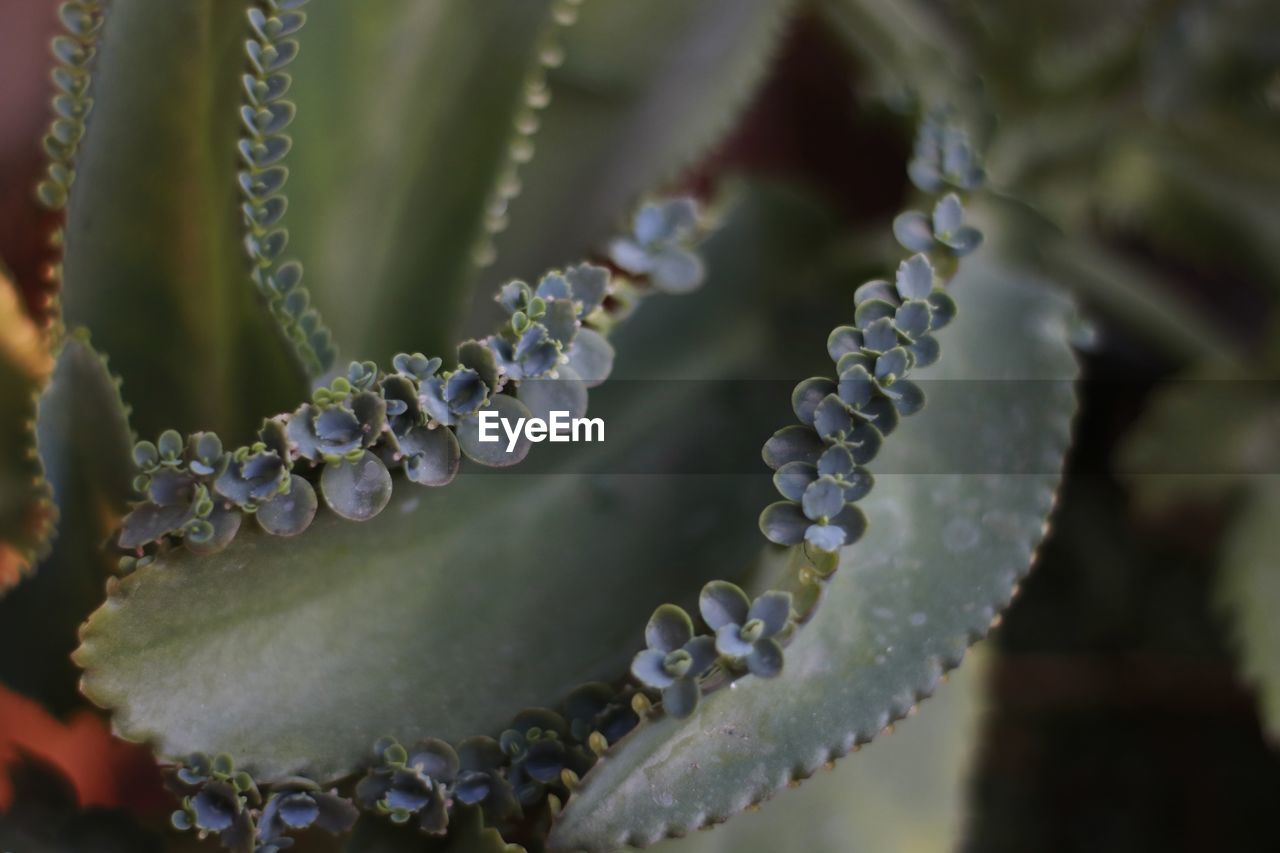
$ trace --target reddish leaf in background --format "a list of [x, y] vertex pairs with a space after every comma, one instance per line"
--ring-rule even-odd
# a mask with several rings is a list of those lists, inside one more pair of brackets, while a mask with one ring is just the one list
[[909, 155], [910, 119], [858, 103], [849, 80], [858, 78], [855, 60], [814, 13], [801, 13], [792, 22], [771, 71], [734, 129], [707, 159], [684, 178], [681, 188], [707, 199], [722, 176], [733, 173], [801, 182], [822, 194], [847, 222], [875, 221], [902, 206], [906, 191], [905, 168], [885, 169], [885, 163], [905, 163]]
[[0, 813], [8, 808], [13, 799], [8, 767], [24, 753], [37, 757], [55, 767], [66, 776], [76, 790], [81, 807], [97, 806], [123, 808], [136, 814], [153, 815], [164, 812], [173, 804], [164, 789], [154, 759], [145, 747], [124, 742], [112, 736], [105, 722], [91, 711], [75, 712], [64, 723], [52, 717], [38, 704], [0, 687]]
[[48, 44], [57, 31], [56, 3], [51, 0], [0, 0], [0, 82], [0, 194], [0, 257], [10, 270], [31, 316], [42, 323], [49, 318], [50, 301], [56, 286], [49, 270], [57, 255], [50, 246], [50, 238], [61, 221], [61, 215], [44, 210], [35, 200], [34, 191], [46, 162], [41, 140], [49, 120], [52, 88], [48, 75], [53, 63]]

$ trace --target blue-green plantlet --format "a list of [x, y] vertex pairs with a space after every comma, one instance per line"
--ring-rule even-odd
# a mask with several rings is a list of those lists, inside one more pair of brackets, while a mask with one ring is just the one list
[[609, 259], [624, 271], [635, 275], [648, 276], [654, 287], [667, 292], [680, 293], [694, 289], [702, 284], [705, 274], [702, 262], [688, 247], [697, 233], [698, 221], [696, 207], [687, 199], [677, 199], [666, 202], [646, 204], [637, 214], [632, 234], [615, 239], [609, 246]]
[[[1012, 486], [950, 482], [933, 491], [890, 474], [937, 461], [950, 436], [973, 425], [974, 396], [932, 395], [922, 378], [1000, 375], [987, 354], [998, 336], [1010, 360], [1058, 380], [1073, 374], [1062, 299], [979, 272], [950, 296], [951, 285], [986, 254], [968, 219], [984, 168], [956, 113], [924, 111], [909, 171], [930, 214], [904, 213], [890, 229], [907, 251], [874, 263], [885, 278], [860, 283], [830, 265], [841, 229], [809, 194], [752, 182], [678, 182], [729, 129], [792, 12], [786, 0], [660, 0], [642, 10], [626, 0], [436, 0], [357, 4], [180, 0], [65, 4], [44, 202], [66, 212], [62, 312], [46, 344], [59, 363], [42, 391], [34, 435], [52, 493], [77, 533], [54, 542], [49, 568], [107, 590], [76, 616], [81, 687], [125, 737], [150, 744], [180, 800], [171, 824], [240, 851], [277, 851], [327, 832], [353, 852], [395, 843], [466, 844], [471, 831], [536, 850], [610, 850], [721, 821], [797, 774], [874, 736], [982, 634], [1028, 562], [1057, 479], [1044, 474]], [[1073, 399], [1059, 396], [993, 402], [990, 435], [1031, 442], [1039, 460], [1061, 459]], [[480, 421], [588, 413], [611, 421], [608, 442], [564, 449], [482, 440]], [[795, 389], [763, 405], [712, 389], [710, 379], [785, 376]], [[978, 531], [972, 553], [950, 553], [937, 537], [973, 512], [1003, 521]], [[876, 678], [867, 676], [879, 633], [910, 632], [917, 611], [938, 630], [905, 636]], [[718, 767], [721, 731], [741, 732], [720, 775], [689, 770]], [[112, 356], [119, 384], [79, 327]], [[870, 630], [874, 611], [908, 621]], [[143, 170], [118, 152], [154, 152]], [[791, 405], [793, 424], [765, 420]], [[793, 297], [811, 275], [803, 309]]]
[[766, 678], [777, 676], [782, 670], [783, 649], [779, 641], [792, 623], [792, 599], [790, 593], [783, 591], [769, 591], [752, 602], [741, 588], [731, 583], [720, 581], [708, 584], [701, 594], [699, 606], [703, 619], [715, 634], [715, 649], [721, 657], [739, 666], [745, 665], [751, 674]]
[[422, 830], [428, 834], [443, 834], [447, 829], [448, 819], [446, 786], [454, 784], [459, 770], [459, 758], [450, 745], [437, 739], [427, 739], [407, 749], [389, 738], [375, 744], [375, 752], [379, 753], [381, 762], [369, 771], [356, 787], [356, 797], [364, 807], [388, 815], [393, 822], [402, 823], [415, 819]]
[[255, 851], [254, 808], [261, 805], [262, 799], [257, 786], [247, 773], [236, 770], [233, 759], [229, 755], [221, 754], [212, 758], [203, 754], [192, 754], [187, 761], [167, 778], [170, 786], [182, 799], [181, 808], [172, 814], [171, 823], [177, 830], [194, 830], [202, 836], [213, 835], [228, 849], [236, 851]]
[[933, 210], [931, 218], [918, 211], [909, 211], [899, 215], [895, 220], [893, 226], [895, 237], [904, 248], [917, 252], [928, 252], [939, 246], [949, 249], [957, 256], [964, 256], [975, 250], [981, 242], [981, 233], [974, 227], [963, 223], [963, 208], [958, 196], [951, 192], [938, 201]]
[[664, 707], [675, 716], [687, 716], [696, 708], [700, 694], [699, 679], [706, 674], [716, 661], [716, 644], [713, 638], [706, 636], [695, 636], [693, 622], [685, 611], [674, 605], [663, 605], [654, 612], [645, 630], [647, 649], [637, 654], [631, 666], [632, 675], [644, 686], [661, 691]]
[[358, 810], [351, 802], [332, 791], [325, 792], [314, 782], [301, 778], [285, 779], [273, 786], [259, 816], [257, 827], [258, 850], [270, 853], [293, 846], [289, 833], [316, 827], [334, 834], [350, 832], [358, 816]]

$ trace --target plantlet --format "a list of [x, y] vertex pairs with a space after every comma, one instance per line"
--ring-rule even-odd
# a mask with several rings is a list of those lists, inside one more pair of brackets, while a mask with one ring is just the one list
[[[60, 320], [36, 333], [5, 307], [9, 399], [40, 402], [9, 424], [24, 454], [11, 475], [34, 485], [4, 540], [24, 568], [47, 548], [50, 491], [64, 519], [43, 571], [85, 580], [97, 593], [73, 654], [84, 695], [110, 712], [118, 734], [153, 748], [180, 799], [171, 824], [236, 850], [278, 851], [318, 829], [360, 846], [386, 832], [410, 849], [427, 837], [503, 839], [532, 849], [601, 850], [656, 841], [722, 820], [869, 740], [926, 696], [1011, 598], [1045, 529], [1074, 408], [1070, 302], [981, 258], [982, 233], [966, 217], [984, 174], [960, 113], [923, 108], [909, 174], [926, 206], [893, 222], [900, 251], [869, 281], [825, 270], [821, 309], [788, 321], [795, 294], [774, 287], [818, 252], [766, 243], [787, 222], [822, 232], [812, 204], [761, 186], [698, 198], [663, 184], [724, 129], [788, 6], [775, 0], [663, 5], [637, 29], [648, 58], [608, 55], [617, 29], [639, 13], [622, 0], [502, 0], [500, 13], [465, 2], [365, 4], [114, 0], [65, 3], [44, 203], [66, 211]], [[805, 378], [767, 411], [685, 380], [772, 373]], [[538, 470], [541, 439], [558, 423], [600, 438]], [[646, 398], [614, 372], [670, 386]], [[738, 435], [762, 446], [763, 465], [739, 453]], [[690, 475], [688, 458], [739, 466]], [[1007, 447], [1035, 461], [1008, 477]], [[699, 49], [700, 37], [728, 30], [736, 37]], [[575, 46], [604, 67], [571, 65]], [[143, 166], [117, 152], [154, 151]], [[935, 464], [942, 476], [903, 476]]]

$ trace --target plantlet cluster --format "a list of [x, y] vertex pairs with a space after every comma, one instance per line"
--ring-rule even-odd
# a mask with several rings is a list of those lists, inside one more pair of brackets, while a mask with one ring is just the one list
[[[383, 372], [372, 362], [352, 362], [345, 375], [314, 391], [311, 400], [294, 411], [265, 420], [253, 444], [226, 451], [217, 435], [203, 431], [184, 437], [169, 429], [156, 442], [140, 441], [133, 452], [139, 472], [133, 488], [145, 496], [124, 519], [118, 545], [149, 561], [143, 550], [166, 542], [180, 541], [200, 554], [220, 551], [232, 541], [245, 515], [254, 515], [263, 531], [278, 536], [297, 536], [311, 524], [319, 505], [318, 494], [335, 514], [353, 521], [366, 521], [378, 515], [391, 499], [393, 469], [420, 486], [440, 487], [454, 481], [463, 455], [482, 466], [505, 467], [522, 462], [531, 447], [526, 436], [497, 447], [482, 436], [482, 414], [517, 423], [561, 411], [577, 419], [586, 413], [588, 389], [605, 381], [613, 365], [613, 350], [605, 336], [628, 301], [612, 299], [615, 292], [642, 293], [647, 281], [633, 277], [615, 285], [607, 268], [586, 263], [543, 275], [535, 288], [517, 280], [504, 285], [496, 299], [511, 318], [496, 335], [460, 344], [455, 367], [444, 369], [442, 359], [404, 353], [394, 356], [391, 371]], [[678, 209], [696, 218], [696, 207], [690, 199], [642, 206], [638, 220]], [[693, 256], [686, 247], [696, 234], [691, 227], [681, 227], [677, 250]], [[136, 556], [129, 556], [124, 565], [135, 569]]]
[[244, 169], [237, 175], [244, 200], [241, 208], [246, 229], [244, 243], [251, 265], [251, 277], [306, 371], [312, 376], [324, 375], [337, 357], [331, 333], [325, 326], [302, 283], [303, 266], [295, 260], [283, 260], [289, 233], [281, 224], [289, 204], [283, 191], [289, 175], [285, 162], [293, 141], [285, 132], [296, 114], [296, 105], [286, 97], [292, 81], [286, 70], [300, 52], [299, 41], [294, 37], [302, 28], [307, 17], [301, 9], [307, 0], [267, 0], [264, 5], [251, 7], [247, 14], [254, 36], [244, 43], [251, 70], [241, 78], [245, 99], [239, 113], [245, 134], [238, 147]]
[[[224, 452], [220, 437], [203, 431], [185, 438], [172, 430], [136, 446], [134, 457], [140, 473], [134, 489], [145, 497], [125, 519], [118, 546], [134, 553], [122, 565], [131, 570], [145, 548], [176, 540], [203, 554], [222, 550], [232, 541], [245, 515], [255, 515], [262, 530], [277, 536], [297, 536], [309, 526], [322, 499], [337, 515], [359, 522], [375, 517], [391, 499], [393, 469], [420, 485], [440, 487], [455, 479], [462, 454], [482, 465], [503, 467], [519, 463], [529, 451], [528, 440], [503, 450], [480, 440], [478, 423], [481, 410], [513, 420], [564, 410], [579, 418], [587, 409], [587, 389], [607, 379], [614, 353], [604, 336], [644, 288], [690, 290], [702, 283], [703, 267], [689, 247], [699, 236], [697, 207], [689, 198], [644, 205], [636, 216], [635, 237], [615, 239], [610, 254], [632, 247], [621, 267], [633, 276], [613, 284], [609, 269], [585, 263], [542, 276], [535, 289], [518, 280], [506, 284], [496, 298], [511, 318], [496, 335], [459, 345], [455, 368], [443, 369], [443, 359], [405, 353], [394, 356], [392, 370], [383, 373], [374, 362], [356, 362], [297, 410], [264, 421], [255, 443]], [[285, 132], [297, 113], [286, 96], [292, 80], [285, 70], [298, 54], [306, 0], [270, 0], [246, 13], [254, 36], [244, 43], [251, 70], [244, 77], [240, 118], [246, 134], [238, 146], [244, 169], [238, 173], [252, 278], [310, 375], [323, 375], [336, 355], [330, 334], [301, 284], [302, 264], [281, 259], [289, 237], [281, 222], [287, 209], [285, 160], [293, 142]], [[527, 380], [548, 378], [556, 380], [521, 385]]]
[[59, 15], [66, 32], [53, 40], [52, 49], [58, 63], [54, 68], [51, 77], [58, 91], [52, 102], [55, 117], [44, 140], [44, 149], [49, 160], [46, 176], [36, 190], [41, 203], [52, 209], [61, 209], [66, 205], [75, 174], [74, 160], [85, 131], [86, 120], [93, 106], [90, 90], [90, 68], [96, 53], [97, 36], [102, 26], [105, 3], [99, 0], [63, 3], [59, 9]]
[[[874, 479], [866, 468], [903, 416], [915, 414], [925, 406], [924, 390], [906, 378], [912, 368], [934, 363], [941, 351], [932, 333], [949, 324], [957, 309], [928, 254], [918, 252], [900, 264], [894, 284], [876, 279], [856, 288], [854, 323], [833, 329], [826, 348], [836, 367], [837, 378], [815, 377], [800, 382], [792, 394], [792, 407], [801, 424], [779, 430], [763, 447], [764, 462], [774, 469], [774, 485], [787, 500], [769, 505], [760, 515], [760, 530], [774, 544], [811, 549], [818, 563], [861, 538], [868, 522], [856, 503], [870, 493]], [[680, 608], [669, 603], [656, 609], [645, 633], [649, 648], [637, 656], [631, 671], [646, 686], [662, 690], [663, 710], [675, 717], [687, 717], [696, 709], [704, 682], [716, 684], [747, 674], [773, 678], [782, 672], [783, 646], [793, 627], [792, 598], [787, 591], [769, 591], [751, 603], [741, 588], [720, 580], [704, 587], [699, 607], [711, 636], [694, 636], [692, 619]], [[950, 151], [951, 161], [967, 165], [965, 173], [923, 182], [922, 192], [946, 183], [963, 190], [977, 184], [977, 158], [947, 113], [934, 113], [924, 120], [920, 137]], [[975, 228], [960, 225], [960, 201], [953, 192], [938, 203], [955, 209], [955, 229], [967, 228], [963, 249], [940, 243], [930, 247], [955, 269], [954, 259], [974, 249], [982, 238]], [[934, 156], [934, 146], [917, 142], [917, 160]]]

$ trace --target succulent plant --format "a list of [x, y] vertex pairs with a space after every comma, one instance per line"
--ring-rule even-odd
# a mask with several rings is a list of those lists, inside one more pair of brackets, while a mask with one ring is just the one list
[[274, 785], [258, 819], [257, 832], [260, 850], [284, 849], [291, 845], [286, 837], [289, 832], [307, 829], [314, 826], [334, 834], [341, 834], [351, 830], [358, 816], [358, 810], [351, 802], [332, 791], [326, 793], [315, 783], [304, 778], [285, 779]]
[[459, 770], [453, 789], [453, 797], [463, 805], [480, 807], [494, 820], [499, 822], [520, 814], [520, 806], [512, 786], [504, 772], [505, 754], [498, 740], [485, 736], [473, 736], [462, 741], [458, 746]]
[[697, 706], [701, 692], [699, 679], [707, 673], [717, 660], [715, 639], [707, 636], [695, 636], [693, 623], [688, 614], [675, 605], [662, 605], [652, 615], [645, 630], [647, 649], [637, 654], [631, 665], [632, 674], [644, 686], [661, 691], [664, 708], [675, 717], [688, 717]]
[[908, 166], [908, 174], [917, 188], [926, 193], [938, 193], [949, 186], [962, 191], [970, 191], [978, 188], [984, 181], [985, 173], [967, 133], [962, 125], [950, 119], [946, 109], [936, 109], [927, 114], [916, 139], [912, 158]]
[[260, 804], [261, 796], [252, 778], [242, 771], [237, 772], [230, 756], [223, 754], [211, 758], [205, 754], [197, 753], [188, 757], [185, 764], [173, 771], [169, 778], [170, 785], [182, 798], [182, 807], [170, 816], [173, 827], [180, 830], [194, 830], [202, 835], [216, 835], [223, 846], [234, 851], [253, 851], [255, 831], [252, 808]]
[[428, 834], [443, 834], [447, 831], [448, 819], [446, 786], [455, 782], [459, 769], [459, 757], [450, 745], [437, 739], [427, 739], [407, 749], [391, 739], [385, 739], [374, 746], [381, 762], [370, 770], [356, 787], [355, 796], [364, 807], [388, 815], [392, 821], [403, 824], [415, 818], [419, 827]]
[[[305, 0], [153, 4], [72, 2], [55, 82], [63, 89], [42, 199], [66, 212], [63, 312], [44, 345], [60, 359], [51, 379], [30, 370], [13, 393], [43, 394], [35, 420], [51, 492], [84, 527], [80, 566], [100, 566], [98, 544], [115, 530], [110, 562], [122, 566], [79, 634], [84, 693], [167, 761], [182, 804], [172, 822], [239, 850], [282, 850], [309, 828], [342, 834], [384, 819], [409, 834], [446, 835], [464, 815], [536, 848], [606, 850], [726, 817], [785, 779], [871, 735], [901, 711], [897, 697], [928, 692], [923, 672], [982, 633], [1038, 539], [1056, 474], [958, 497], [872, 477], [882, 448], [893, 461], [932, 454], [988, 400], [945, 400], [935, 416], [915, 373], [940, 361], [939, 333], [958, 313], [949, 291], [981, 235], [962, 221], [960, 194], [977, 190], [984, 172], [958, 115], [926, 111], [909, 173], [923, 192], [947, 192], [932, 213], [901, 216], [895, 230], [909, 252], [892, 281], [840, 281], [830, 309], [761, 344], [788, 304], [766, 288], [828, 247], [774, 248], [763, 238], [788, 221], [817, 234], [811, 205], [753, 185], [736, 206], [713, 190], [653, 186], [705, 151], [758, 71], [788, 11], [780, 0], [668, 3], [639, 27], [645, 59], [605, 37], [638, 13], [621, 0], [502, 0], [502, 10], [440, 0], [436, 16], [411, 3], [304, 10]], [[698, 436], [769, 435], [759, 417], [679, 379], [734, 369], [805, 376], [830, 325], [823, 373], [798, 383], [790, 399], [796, 422], [772, 434], [762, 453], [782, 499], [759, 513], [761, 536], [743, 536], [768, 487], [764, 468], [749, 488], [710, 477], [679, 487], [608, 468], [628, 452], [645, 475], [710, 452]], [[850, 559], [880, 560], [900, 546], [864, 539], [892, 522], [898, 512], [918, 608], [943, 627], [904, 646], [888, 676], [848, 703], [832, 684], [873, 656], [833, 628], [842, 607], [872, 607], [848, 592]], [[991, 368], [985, 342], [1002, 334], [1009, 357], [1059, 381], [1073, 375], [1064, 299], [990, 274], [962, 282], [975, 317], [953, 335], [959, 372]], [[527, 419], [560, 408], [583, 414], [590, 402], [627, 427], [557, 470], [469, 476], [522, 463], [533, 441], [493, 445], [479, 435], [482, 414]], [[991, 401], [993, 431], [1030, 440], [1042, 459], [1059, 460], [1074, 399], [1058, 385]], [[784, 726], [756, 697], [786, 697], [805, 732], [787, 728], [776, 750], [735, 755], [736, 771], [692, 793], [690, 768], [713, 746], [703, 719], [735, 718], [731, 731]], [[935, 541], [957, 507], [1012, 517], [955, 567]], [[81, 474], [59, 458], [82, 458], [67, 399], [103, 422], [100, 454], [125, 472]], [[581, 96], [549, 105], [551, 81], [571, 87], [602, 73], [625, 122]], [[626, 404], [607, 380], [622, 358], [665, 389]], [[489, 303], [473, 293], [492, 274], [503, 315], [487, 335], [448, 346], [453, 329], [479, 325]], [[669, 820], [631, 802], [650, 768], [677, 794]], [[140, 402], [129, 412], [87, 339], [60, 327], [89, 325]], [[182, 226], [141, 263], [125, 249], [172, 217]], [[167, 140], [143, 175], [113, 156]], [[581, 17], [576, 43], [593, 61], [557, 73], [573, 53], [560, 42]], [[601, 226], [647, 192], [621, 237]], [[891, 599], [892, 570], [872, 572], [873, 602]], [[547, 159], [531, 160], [541, 122], [555, 126]], [[414, 47], [393, 62], [380, 40], [394, 32]], [[923, 572], [958, 577], [936, 595]], [[135, 424], [156, 440], [127, 447]], [[178, 125], [161, 104], [190, 107]], [[361, 360], [337, 364], [337, 342]], [[1001, 418], [1021, 406], [1037, 419]]]
[[894, 234], [900, 244], [906, 249], [916, 252], [928, 252], [940, 246], [961, 257], [974, 251], [981, 244], [981, 232], [963, 222], [964, 211], [959, 197], [952, 192], [937, 201], [930, 217], [918, 211], [909, 211], [899, 215], [894, 222]]
[[721, 581], [708, 584], [702, 591], [699, 606], [703, 619], [715, 634], [715, 647], [720, 656], [748, 668], [751, 674], [766, 678], [778, 676], [782, 669], [783, 651], [780, 642], [792, 622], [792, 598], [789, 592], [775, 591], [764, 593], [753, 602], [741, 588], [731, 583]]
[[655, 288], [666, 292], [679, 293], [687, 292], [702, 285], [705, 273], [701, 260], [688, 247], [699, 227], [697, 207], [683, 198], [660, 203], [649, 203], [642, 207], [636, 217], [632, 234], [617, 238], [609, 246], [609, 259], [621, 269], [634, 275], [646, 276]]

